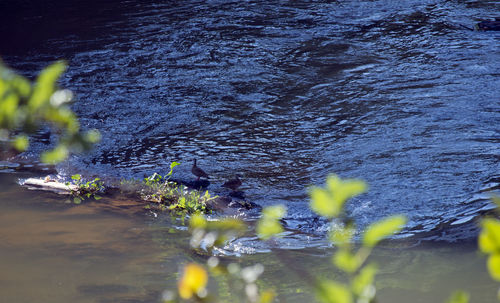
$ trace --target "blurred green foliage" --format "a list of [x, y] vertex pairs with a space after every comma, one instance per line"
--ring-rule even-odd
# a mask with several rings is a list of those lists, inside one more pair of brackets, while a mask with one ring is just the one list
[[[480, 251], [488, 256], [487, 263], [487, 267], [491, 277], [496, 281], [500, 281], [500, 220], [492, 217], [489, 217], [482, 220], [481, 225], [481, 231], [479, 235], [478, 242], [479, 247]], [[496, 204], [497, 208], [496, 207], [497, 212], [500, 212], [500, 197], [496, 196], [492, 196], [492, 201]], [[500, 288], [497, 293], [498, 300], [500, 300]]]
[[283, 232], [284, 230], [279, 220], [285, 216], [286, 212], [286, 208], [282, 205], [274, 205], [276, 206], [271, 206], [263, 209], [262, 213], [262, 217], [259, 221], [256, 228], [258, 236], [262, 239], [267, 240], [274, 236], [275, 236]]
[[56, 83], [67, 67], [65, 61], [58, 61], [42, 70], [36, 80], [32, 83], [27, 79], [17, 74], [5, 66], [0, 59], [0, 140], [6, 149], [9, 146], [20, 152], [26, 150], [29, 146], [29, 135], [35, 133], [43, 126], [49, 126], [59, 137], [57, 145], [51, 150], [42, 153], [41, 158], [43, 162], [52, 164], [62, 161], [67, 158], [70, 152], [90, 150], [91, 146], [100, 140], [100, 135], [98, 131], [92, 130], [82, 133], [76, 116], [69, 106], [73, 99], [73, 93], [66, 89], [59, 89]]
[[355, 228], [355, 223], [346, 216], [344, 211], [346, 202], [350, 199], [366, 191], [368, 187], [363, 181], [350, 179], [344, 180], [335, 175], [331, 175], [327, 177], [325, 188], [313, 187], [310, 192], [311, 200], [310, 205], [312, 210], [321, 215], [330, 219], [330, 239], [337, 249], [332, 258], [332, 264], [347, 275], [347, 282], [343, 283], [331, 280], [318, 280], [315, 287], [318, 301], [328, 303], [374, 302], [376, 293], [374, 281], [377, 270], [377, 265], [373, 263], [365, 264], [374, 247], [382, 240], [400, 231], [406, 223], [406, 218], [401, 215], [389, 217], [368, 226], [365, 231], [361, 232], [362, 238], [361, 244], [355, 245], [354, 236], [360, 232]]
[[[344, 211], [347, 200], [364, 192], [368, 186], [361, 180], [344, 180], [334, 175], [327, 177], [325, 188], [313, 187], [310, 193], [311, 198], [310, 206], [317, 214], [330, 219], [331, 225], [329, 239], [337, 248], [332, 258], [332, 264], [340, 270], [348, 280], [344, 282], [323, 277], [317, 277], [302, 264], [294, 264], [286, 268], [299, 275], [316, 290], [316, 297], [319, 302], [332, 303], [367, 303], [375, 301], [375, 276], [377, 272], [377, 266], [373, 263], [365, 264], [373, 248], [382, 240], [398, 232], [406, 222], [406, 218], [402, 216], [393, 216], [372, 224], [362, 233], [362, 242], [357, 244], [354, 238], [358, 233], [353, 222], [346, 216]], [[248, 227], [243, 221], [233, 218], [227, 218], [219, 220], [207, 220], [202, 214], [195, 214], [190, 218], [191, 246], [195, 249], [205, 251], [211, 255], [234, 238], [247, 232]], [[207, 267], [214, 276], [226, 275], [228, 283], [234, 283], [240, 280], [239, 287], [229, 287], [233, 290], [242, 288], [242, 299], [238, 300], [248, 302], [271, 302], [275, 296], [272, 290], [259, 291], [256, 282], [264, 269], [260, 263], [241, 269], [235, 262], [224, 266], [218, 257], [210, 257], [207, 262]], [[275, 205], [263, 209], [262, 214], [256, 225], [256, 232], [260, 239], [267, 241], [282, 234], [284, 229], [280, 222], [286, 213], [286, 208], [281, 205]], [[214, 295], [208, 293], [204, 287], [203, 292], [187, 291], [187, 281], [194, 286], [189, 289], [198, 289], [199, 285], [206, 285], [204, 271], [200, 269], [189, 278], [196, 280], [196, 276], [203, 277], [203, 281], [192, 281], [183, 276], [180, 281], [178, 292], [169, 291], [165, 302], [177, 302], [188, 299], [203, 302], [212, 302], [217, 301]], [[283, 264], [287, 264], [286, 251], [281, 250], [274, 253], [281, 259]], [[185, 267], [193, 267], [192, 263]]]
[[469, 294], [463, 291], [459, 290], [460, 291], [455, 291], [446, 302], [447, 303], [468, 303], [470, 298]]

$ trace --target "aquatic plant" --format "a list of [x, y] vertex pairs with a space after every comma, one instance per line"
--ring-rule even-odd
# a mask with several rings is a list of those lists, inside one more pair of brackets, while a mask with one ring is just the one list
[[143, 183], [144, 187], [140, 190], [140, 195], [143, 200], [157, 203], [158, 208], [162, 210], [166, 210], [184, 213], [206, 213], [210, 212], [209, 202], [217, 197], [212, 197], [208, 191], [203, 192], [196, 190], [192, 190], [183, 185], [178, 184], [175, 182], [170, 180], [174, 167], [181, 163], [176, 162], [172, 162], [169, 173], [164, 176], [156, 173], [143, 179]]
[[41, 160], [46, 163], [56, 163], [66, 159], [71, 151], [80, 151], [89, 150], [93, 144], [100, 140], [99, 131], [93, 130], [82, 132], [76, 116], [68, 105], [73, 101], [73, 95], [70, 90], [58, 88], [57, 81], [66, 69], [66, 63], [60, 60], [42, 70], [34, 83], [9, 69], [0, 61], [0, 142], [4, 150], [12, 147], [19, 152], [25, 151], [29, 145], [29, 135], [35, 133], [44, 126], [49, 126], [59, 138], [57, 145], [51, 150], [42, 153]]
[[[83, 180], [81, 174], [76, 174], [71, 177], [72, 181], [70, 182], [66, 182], [66, 185], [70, 188], [71, 194], [73, 198], [73, 202], [76, 204], [80, 204], [85, 198], [94, 198], [96, 201], [102, 198], [96, 194], [104, 190], [104, 186], [102, 181], [98, 178], [85, 182]], [[70, 185], [76, 185], [76, 190], [74, 187], [70, 187]]]

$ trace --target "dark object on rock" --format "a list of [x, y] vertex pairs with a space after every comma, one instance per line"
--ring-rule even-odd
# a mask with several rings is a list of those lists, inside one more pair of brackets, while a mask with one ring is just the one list
[[245, 199], [245, 195], [243, 191], [231, 191], [233, 192], [229, 193], [229, 196], [240, 199]]
[[238, 175], [236, 175], [236, 177], [232, 179], [229, 180], [222, 185], [222, 187], [225, 187], [231, 189], [232, 191], [236, 191], [242, 184], [242, 182]]
[[201, 179], [203, 180], [185, 181], [178, 182], [176, 183], [182, 184], [190, 188], [195, 189], [202, 189], [207, 187], [210, 185], [210, 181]]
[[199, 181], [201, 177], [207, 178], [209, 177], [207, 173], [197, 166], [197, 159], [194, 159], [193, 165], [191, 171], [197, 178], [197, 181]]
[[230, 197], [226, 196], [221, 196], [210, 200], [209, 202], [209, 206], [213, 209], [218, 210], [222, 210], [228, 208], [232, 200]]
[[234, 208], [249, 210], [254, 209], [261, 209], [261, 206], [255, 203], [246, 201], [232, 200], [228, 205], [229, 207]]
[[475, 25], [475, 29], [479, 31], [500, 31], [500, 18], [497, 18], [493, 21], [482, 21], [478, 23]]

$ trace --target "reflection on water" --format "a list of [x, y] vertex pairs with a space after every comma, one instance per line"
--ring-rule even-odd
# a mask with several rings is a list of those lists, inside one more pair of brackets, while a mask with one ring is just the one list
[[[99, 302], [160, 302], [162, 291], [176, 288], [177, 271], [184, 262], [205, 262], [206, 256], [197, 255], [189, 250], [187, 232], [166, 221], [161, 223], [143, 215], [128, 216], [116, 211], [103, 210], [97, 205], [84, 204], [80, 205], [66, 204], [63, 198], [40, 192], [29, 192], [17, 186], [15, 182], [20, 174], [0, 174], [2, 189], [0, 197], [0, 296], [3, 302]], [[404, 246], [404, 242], [399, 241], [379, 248], [373, 253], [373, 259], [381, 266], [377, 281], [379, 302], [443, 302], [454, 289], [461, 288], [471, 292], [473, 302], [494, 302], [497, 286], [486, 273], [485, 258], [477, 254], [475, 244]], [[313, 294], [303, 277], [295, 274], [297, 269], [304, 269], [318, 276], [338, 279], [339, 275], [329, 266], [332, 249], [318, 248], [305, 248], [298, 250], [272, 249], [272, 253], [244, 254], [240, 257], [221, 257], [224, 262], [236, 262], [244, 266], [261, 262], [266, 267], [262, 280], [265, 286], [276, 289], [281, 302], [310, 302]], [[231, 286], [222, 284], [225, 302], [235, 302]], [[223, 278], [218, 283], [225, 283]]]
[[[285, 203], [289, 210], [288, 226], [313, 235], [317, 230], [305, 228], [312, 215], [308, 209], [306, 187], [312, 184], [321, 184], [330, 173], [366, 179], [371, 187], [369, 193], [352, 202], [349, 211], [362, 226], [393, 213], [404, 213], [410, 217], [408, 235], [426, 233], [472, 216], [477, 217], [488, 203], [485, 199], [470, 199], [491, 180], [498, 180], [499, 162], [499, 69], [498, 32], [480, 33], [467, 30], [460, 25], [472, 26], [480, 18], [494, 18], [500, 9], [498, 2], [472, 1], [301, 1], [267, 1], [263, 3], [252, 1], [111, 1], [95, 4], [85, 1], [68, 3], [52, 0], [27, 6], [22, 11], [7, 1], [0, 13], [0, 32], [13, 40], [0, 46], [0, 53], [9, 64], [30, 76], [53, 59], [66, 58], [71, 65], [61, 84], [74, 90], [80, 99], [74, 106], [85, 128], [96, 128], [102, 131], [103, 141], [92, 154], [74, 157], [71, 162], [58, 168], [61, 173], [87, 172], [123, 177], [168, 171], [170, 161], [184, 162], [177, 170], [178, 177], [189, 179], [190, 162], [196, 157], [213, 178], [210, 191], [221, 194], [220, 184], [237, 173], [242, 174], [247, 198], [262, 205]], [[45, 147], [47, 142], [34, 142], [35, 151]]]

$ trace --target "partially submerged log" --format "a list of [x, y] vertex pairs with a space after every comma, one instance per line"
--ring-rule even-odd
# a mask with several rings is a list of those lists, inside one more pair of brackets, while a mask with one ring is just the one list
[[[126, 212], [137, 213], [141, 210], [161, 208], [160, 205], [166, 205], [155, 200], [151, 200], [137, 192], [131, 193], [116, 187], [102, 187], [106, 189], [99, 192], [99, 196], [109, 198], [96, 204], [101, 208], [108, 204], [109, 209], [119, 209]], [[212, 210], [220, 214], [230, 215], [234, 215], [251, 210], [261, 211], [261, 207], [255, 203], [249, 202], [244, 200], [244, 196], [242, 192], [233, 192], [231, 196], [237, 199], [232, 198], [229, 196], [218, 196], [208, 200], [206, 205], [208, 210]], [[83, 196], [82, 189], [77, 185], [65, 182], [55, 179], [50, 176], [42, 178], [29, 178], [20, 182], [21, 185], [33, 190], [41, 190], [58, 194], [63, 195]], [[199, 183], [194, 185], [200, 185]]]
[[48, 176], [42, 179], [34, 178], [29, 178], [25, 180], [22, 184], [30, 189], [34, 189], [48, 191], [64, 195], [71, 195], [73, 192], [78, 190], [78, 186], [73, 184], [68, 184], [60, 182]]

